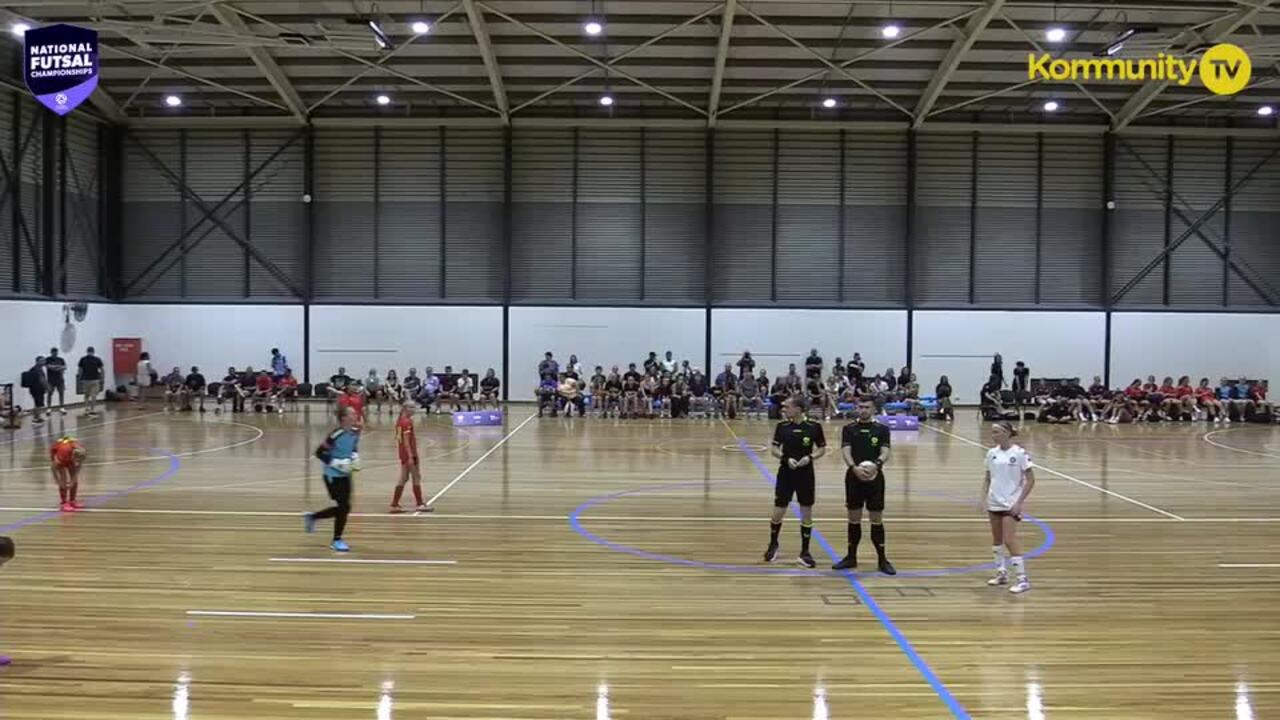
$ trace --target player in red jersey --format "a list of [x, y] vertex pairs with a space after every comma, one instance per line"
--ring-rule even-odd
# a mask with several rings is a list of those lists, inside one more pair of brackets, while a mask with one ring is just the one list
[[425, 504], [422, 493], [420, 463], [413, 421], [415, 406], [412, 402], [404, 402], [402, 406], [401, 412], [396, 424], [396, 441], [400, 465], [400, 476], [388, 511], [393, 514], [405, 512], [399, 504], [406, 484], [412, 477], [412, 488], [415, 499], [417, 512], [431, 512], [432, 508]]
[[79, 470], [86, 456], [86, 450], [78, 441], [69, 436], [64, 436], [54, 443], [50, 450], [51, 468], [59, 490], [60, 502], [60, 510], [64, 512], [73, 512], [84, 507], [77, 499]]
[[356, 426], [357, 430], [363, 427], [365, 416], [365, 397], [362, 388], [353, 383], [348, 385], [345, 391], [338, 399], [339, 412], [343, 408], [350, 407], [355, 411], [356, 417]]

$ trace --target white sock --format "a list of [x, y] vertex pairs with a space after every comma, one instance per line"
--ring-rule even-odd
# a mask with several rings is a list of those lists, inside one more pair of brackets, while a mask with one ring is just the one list
[[995, 563], [997, 572], [1005, 572], [1005, 558], [1003, 545], [993, 545], [991, 548]]
[[1019, 579], [1026, 579], [1027, 576], [1024, 563], [1024, 558], [1019, 555], [1017, 556], [1011, 556], [1010, 561], [1015, 576]]

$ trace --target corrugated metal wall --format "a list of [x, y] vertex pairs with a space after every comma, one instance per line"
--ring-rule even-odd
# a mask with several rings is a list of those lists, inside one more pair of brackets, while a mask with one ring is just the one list
[[[75, 114], [65, 119], [50, 114], [25, 95], [14, 91], [0, 99], [0, 155], [4, 170], [0, 177], [0, 288], [6, 293], [83, 297], [99, 297], [100, 222], [99, 217], [100, 182], [98, 125]], [[46, 288], [43, 271], [46, 265], [52, 269], [52, 288]], [[53, 164], [50, 177], [44, 178], [46, 154]], [[46, 121], [53, 135], [45, 135]]]
[[[126, 132], [123, 147], [123, 277], [127, 298], [246, 298], [429, 302], [643, 304], [911, 307], [1102, 307], [1112, 295], [1119, 307], [1250, 307], [1279, 302], [1280, 258], [1274, 233], [1280, 173], [1276, 142], [1263, 138], [1117, 137], [1108, 160], [1108, 141], [1100, 136], [777, 129], [704, 131], [655, 128], [563, 127], [471, 130], [454, 128], [315, 130], [155, 130]], [[96, 288], [98, 262], [89, 251], [100, 236], [96, 182], [101, 154], [94, 126], [74, 119], [67, 129], [67, 193], [82, 202], [66, 214], [67, 288]], [[38, 291], [40, 278], [20, 239], [15, 273], [13, 222], [0, 226], [0, 251], [19, 290]], [[22, 216], [39, 233], [39, 132], [23, 157]], [[31, 108], [15, 123], [0, 123], [0, 150], [11, 160], [16, 135], [38, 118]], [[1104, 211], [1108, 180], [1116, 208]], [[1221, 198], [1237, 182], [1240, 190], [1228, 203]], [[1159, 253], [1188, 235], [1165, 259]]]

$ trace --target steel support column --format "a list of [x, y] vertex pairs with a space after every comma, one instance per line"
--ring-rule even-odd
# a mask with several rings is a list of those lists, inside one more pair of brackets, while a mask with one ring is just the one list
[[42, 157], [40, 200], [40, 216], [39, 227], [41, 267], [40, 280], [40, 293], [53, 298], [57, 293], [58, 269], [56, 261], [56, 241], [57, 175], [58, 116], [51, 113], [41, 113]]
[[1226, 308], [1230, 303], [1230, 295], [1229, 280], [1231, 261], [1231, 195], [1230, 191], [1233, 165], [1234, 142], [1232, 137], [1226, 138], [1224, 184], [1223, 191], [1227, 197], [1224, 206], [1224, 250], [1222, 274], [1222, 305]]
[[908, 309], [914, 308], [914, 231], [916, 206], [917, 132], [909, 128], [906, 132], [907, 146], [907, 157], [905, 199], [904, 236], [903, 240], [904, 250], [904, 301]]
[[443, 300], [447, 295], [446, 287], [447, 283], [447, 239], [448, 235], [447, 222], [447, 162], [446, 147], [447, 141], [446, 128], [442, 126], [439, 130], [439, 140], [437, 161], [439, 169], [439, 261], [438, 278], [439, 284], [438, 297]]
[[770, 245], [771, 256], [770, 269], [770, 302], [777, 302], [778, 231], [778, 207], [779, 181], [778, 177], [780, 146], [780, 130], [774, 127], [772, 135], [771, 210]]
[[1044, 173], [1044, 133], [1037, 133], [1036, 159], [1036, 198], [1035, 231], [1034, 302], [1037, 306], [1041, 303], [1042, 244], [1043, 195]]
[[1174, 137], [1170, 135], [1167, 139], [1166, 156], [1166, 167], [1164, 207], [1163, 245], [1166, 251], [1163, 263], [1162, 274], [1162, 304], [1167, 307], [1170, 303], [1171, 273], [1171, 253], [1169, 249], [1172, 237], [1173, 191], [1174, 159]]
[[970, 180], [971, 184], [968, 258], [968, 301], [971, 306], [976, 303], [976, 273], [977, 269], [976, 256], [977, 243], [976, 232], [978, 204], [978, 168], [979, 134], [975, 132], [971, 137], [971, 165]]

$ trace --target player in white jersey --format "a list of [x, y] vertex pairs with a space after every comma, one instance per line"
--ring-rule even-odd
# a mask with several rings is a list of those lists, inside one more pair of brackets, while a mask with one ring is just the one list
[[992, 550], [996, 566], [996, 575], [988, 581], [988, 585], [995, 586], [1009, 584], [1009, 572], [1006, 568], [1005, 553], [1007, 549], [1014, 576], [1014, 583], [1008, 590], [1013, 593], [1023, 593], [1030, 589], [1020, 542], [1017, 538], [1016, 530], [1022, 516], [1025, 501], [1033, 489], [1035, 482], [1030, 455], [1024, 448], [1012, 442], [1018, 431], [1008, 422], [998, 422], [992, 426], [991, 435], [997, 446], [988, 451], [985, 459], [984, 502], [989, 517], [992, 534]]

